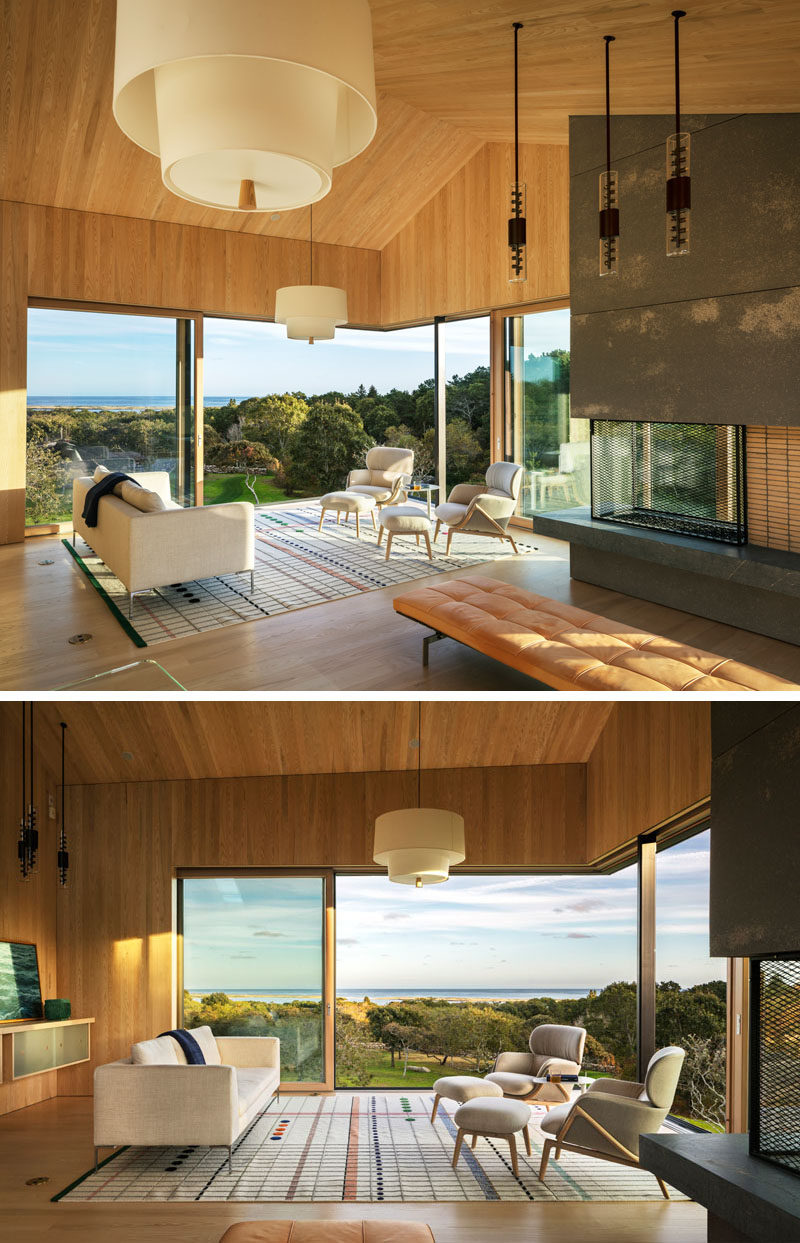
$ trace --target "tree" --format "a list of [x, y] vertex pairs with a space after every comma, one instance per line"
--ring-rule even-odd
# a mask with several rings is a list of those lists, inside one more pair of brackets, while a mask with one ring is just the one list
[[316, 400], [311, 406], [308, 414], [291, 439], [289, 463], [284, 463], [289, 484], [293, 490], [303, 490], [310, 494], [321, 494], [343, 487], [348, 473], [361, 460], [369, 442], [360, 417], [350, 406], [340, 402], [331, 404]]
[[28, 438], [26, 452], [26, 517], [32, 524], [58, 520], [67, 500], [63, 494], [64, 474], [58, 455], [38, 438]]
[[206, 456], [205, 466], [208, 473], [227, 473], [244, 474], [246, 487], [250, 490], [256, 505], [260, 503], [255, 487], [256, 477], [276, 474], [279, 464], [271, 457], [263, 443], [239, 440], [220, 443], [211, 447]]
[[243, 433], [248, 439], [261, 441], [273, 455], [281, 461], [288, 455], [290, 441], [308, 414], [309, 408], [306, 401], [286, 392], [285, 394], [247, 400], [239, 405]]
[[351, 1015], [337, 1006], [336, 1013], [336, 1080], [341, 1086], [362, 1087], [367, 1086], [373, 1077], [369, 1070], [370, 1047], [364, 1036], [364, 1024], [357, 1023]]
[[683, 1039], [686, 1056], [682, 1070], [681, 1083], [688, 1085], [692, 1117], [712, 1124], [715, 1129], [724, 1130], [726, 1115], [726, 1054], [725, 1039], [689, 1035]]

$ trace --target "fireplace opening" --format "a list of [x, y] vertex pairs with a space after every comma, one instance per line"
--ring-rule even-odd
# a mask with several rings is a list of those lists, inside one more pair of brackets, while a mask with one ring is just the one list
[[746, 543], [744, 491], [744, 429], [740, 426], [593, 420], [591, 425], [592, 517], [606, 521], [736, 544]]
[[750, 1153], [800, 1175], [800, 954], [751, 959], [750, 1104]]

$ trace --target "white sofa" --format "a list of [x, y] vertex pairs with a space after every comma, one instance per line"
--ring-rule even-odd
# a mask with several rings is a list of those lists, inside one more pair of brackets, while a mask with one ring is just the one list
[[130, 475], [143, 487], [158, 494], [165, 507], [156, 512], [142, 512], [116, 495], [107, 494], [99, 500], [97, 527], [87, 527], [82, 517], [86, 494], [95, 482], [90, 476], [80, 476], [73, 480], [73, 537], [80, 535], [130, 592], [129, 615], [133, 613], [134, 598], [137, 593], [160, 586], [209, 578], [221, 574], [250, 572], [252, 591], [254, 563], [254, 506], [248, 502], [235, 502], [205, 507], [180, 507], [171, 498], [168, 472], [142, 472]]
[[270, 1037], [214, 1037], [209, 1027], [192, 1030], [208, 1063], [204, 1065], [188, 1065], [182, 1048], [170, 1035], [132, 1045], [130, 1058], [97, 1067], [94, 1073], [94, 1126], [95, 1168], [100, 1148], [124, 1145], [151, 1146], [227, 1146], [230, 1167], [233, 1144], [262, 1110], [280, 1093], [280, 1040]]

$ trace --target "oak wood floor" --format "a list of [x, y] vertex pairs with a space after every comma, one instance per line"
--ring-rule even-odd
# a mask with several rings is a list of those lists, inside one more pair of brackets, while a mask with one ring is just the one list
[[[617, 1204], [605, 1203], [459, 1203], [386, 1205], [330, 1204], [272, 1204], [50, 1203], [50, 1198], [92, 1164], [90, 1097], [61, 1097], [0, 1117], [0, 1234], [11, 1243], [215, 1243], [233, 1221], [253, 1219], [359, 1219], [363, 1217], [429, 1222], [438, 1243], [572, 1243], [584, 1239], [605, 1243], [706, 1243], [706, 1212], [690, 1202]], [[25, 1186], [27, 1178], [45, 1176], [50, 1181], [40, 1186]]]
[[[408, 583], [258, 621], [141, 649], [134, 647], [56, 537], [40, 537], [0, 548], [0, 690], [23, 692], [54, 689], [65, 683], [145, 657], [157, 660], [189, 690], [249, 692], [357, 691], [510, 692], [543, 690], [537, 683], [447, 639], [433, 646], [427, 671], [420, 662], [423, 628], [393, 612], [391, 598], [412, 588]], [[535, 536], [538, 552], [488, 563], [478, 571], [525, 587], [800, 682], [800, 647], [572, 580], [568, 569], [568, 544]], [[89, 632], [94, 637], [84, 646], [70, 646], [71, 635]]]

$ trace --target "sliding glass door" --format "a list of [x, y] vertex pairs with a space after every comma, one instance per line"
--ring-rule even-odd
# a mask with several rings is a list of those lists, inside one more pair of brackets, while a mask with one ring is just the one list
[[202, 427], [202, 401], [197, 391], [198, 317], [123, 313], [33, 305], [28, 311], [28, 364], [26, 512], [28, 526], [70, 521], [73, 478], [92, 474], [98, 465], [128, 474], [165, 470], [170, 476], [172, 498], [182, 506], [194, 505], [198, 480], [196, 448]]
[[330, 955], [332, 916], [332, 885], [330, 873], [286, 874], [223, 873], [186, 873], [179, 879], [179, 940], [182, 963], [180, 1022], [187, 1028], [209, 1025], [217, 1035], [277, 1036], [281, 1041], [281, 1082], [310, 1089], [333, 1085], [332, 1054], [333, 971]]
[[505, 321], [505, 458], [523, 465], [524, 473], [518, 515], [529, 519], [537, 513], [590, 506], [590, 421], [571, 418], [569, 402], [570, 366], [570, 328], [568, 307], [508, 317]]

